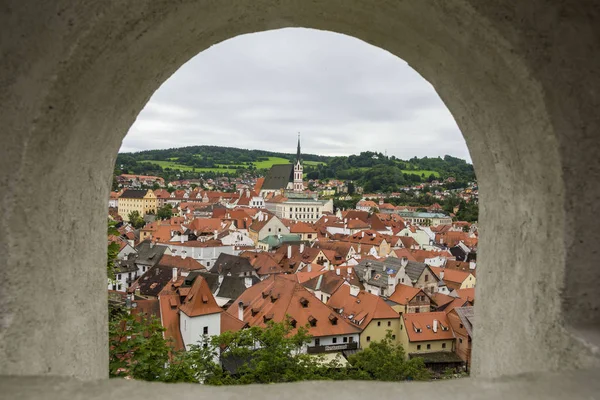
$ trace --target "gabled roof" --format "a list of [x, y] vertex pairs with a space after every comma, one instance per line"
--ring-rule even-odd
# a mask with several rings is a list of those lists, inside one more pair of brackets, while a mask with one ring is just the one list
[[[432, 341], [439, 340], [450, 340], [454, 339], [454, 334], [451, 328], [445, 312], [429, 312], [425, 313], [406, 313], [402, 315], [406, 332], [410, 342]], [[438, 320], [437, 332], [434, 332], [434, 320]]]
[[293, 181], [293, 164], [276, 164], [272, 166], [264, 179], [261, 190], [274, 190], [285, 189], [288, 183]]
[[[240, 303], [244, 306], [243, 320], [251, 326], [265, 327], [270, 320], [277, 322], [284, 322], [288, 314], [298, 327], [308, 325], [308, 332], [311, 336], [316, 337], [358, 333], [359, 329], [341, 318], [337, 318], [336, 312], [316, 298], [290, 275], [279, 274], [273, 275], [248, 289], [234, 301], [226, 312], [237, 317]], [[313, 320], [314, 326], [308, 323]]]
[[433, 273], [440, 279], [442, 272], [443, 274], [443, 280], [447, 283], [452, 282], [460, 285], [468, 278], [471, 273], [457, 270], [453, 269], [449, 269], [438, 267], [430, 267]]
[[163, 255], [158, 264], [158, 265], [168, 267], [182, 269], [190, 271], [195, 270], [206, 270], [206, 267], [192, 257], [188, 257], [184, 258], [175, 256], [167, 255]]
[[341, 312], [341, 315], [356, 326], [360, 326], [362, 329], [366, 328], [373, 319], [390, 319], [399, 318], [399, 314], [390, 307], [381, 297], [362, 290], [358, 292], [356, 296], [350, 295], [350, 285], [341, 285], [331, 297], [327, 304], [339, 312]]
[[231, 273], [233, 275], [238, 275], [245, 272], [254, 272], [255, 270], [253, 266], [250, 263], [247, 258], [231, 255], [225, 253], [221, 253], [210, 270], [210, 272], [215, 273], [226, 275]]
[[306, 288], [315, 291], [321, 291], [325, 293], [330, 294], [334, 293], [345, 281], [344, 277], [341, 275], [337, 275], [335, 271], [330, 270], [311, 279], [301, 284]]
[[310, 225], [304, 222], [300, 221], [299, 221], [290, 225], [289, 230], [290, 228], [290, 233], [316, 233], [316, 230]]
[[134, 290], [139, 288], [141, 295], [148, 296], [157, 297], [161, 291], [169, 282], [173, 278], [172, 268], [155, 265], [148, 270], [133, 283], [130, 289]]
[[120, 198], [127, 199], [127, 198], [132, 199], [142, 199], [147, 195], [148, 191], [148, 190], [145, 189], [141, 190], [131, 189], [127, 189], [123, 191], [123, 192], [120, 196]]
[[409, 285], [398, 284], [394, 292], [388, 299], [398, 304], [407, 305], [415, 296], [420, 295], [426, 295], [420, 288], [408, 286]]
[[150, 242], [150, 240], [144, 240], [138, 244], [135, 248], [137, 252], [137, 256], [136, 263], [153, 266], [157, 264], [160, 260], [167, 249], [167, 246], [155, 244]]
[[248, 325], [248, 324], [240, 320], [236, 317], [228, 313], [224, 312], [221, 314], [220, 331], [221, 333], [229, 331], [236, 332], [242, 329]]
[[460, 307], [454, 308], [462, 323], [471, 338], [473, 338], [473, 327], [475, 323], [474, 306], [468, 306], [466, 307]]
[[190, 317], [219, 313], [223, 311], [217, 304], [209, 287], [205, 280], [201, 276], [197, 276], [188, 294], [183, 301], [180, 310]]

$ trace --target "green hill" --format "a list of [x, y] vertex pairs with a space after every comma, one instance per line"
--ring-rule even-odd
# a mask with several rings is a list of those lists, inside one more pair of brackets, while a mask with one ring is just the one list
[[[408, 184], [448, 178], [453, 175], [459, 182], [474, 181], [475, 177], [473, 166], [464, 160], [450, 156], [430, 158], [413, 158], [409, 160], [398, 159], [393, 156], [388, 157], [380, 153], [366, 151], [356, 155], [333, 157], [310, 154], [302, 154], [305, 175], [307, 179], [335, 179], [356, 181], [368, 191], [395, 191]], [[211, 178], [224, 175], [233, 177], [248, 174], [261, 177], [272, 165], [293, 162], [296, 154], [213, 146], [192, 146], [188, 147], [144, 151], [135, 153], [120, 153], [117, 158], [115, 173], [126, 173], [145, 174], [163, 176], [167, 181], [202, 177]]]

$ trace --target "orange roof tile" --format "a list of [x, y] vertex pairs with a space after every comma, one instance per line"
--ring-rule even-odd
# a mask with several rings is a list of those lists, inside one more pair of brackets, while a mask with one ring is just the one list
[[188, 294], [185, 298], [180, 308], [180, 310], [190, 317], [218, 313], [223, 311], [217, 304], [207, 283], [203, 277], [197, 276]]
[[346, 284], [339, 287], [331, 297], [327, 303], [328, 305], [337, 310], [342, 310], [342, 315], [355, 325], [359, 326], [363, 329], [374, 319], [388, 319], [399, 318], [399, 314], [390, 307], [381, 297], [362, 290], [358, 292], [357, 296], [350, 295], [350, 286]]
[[[317, 337], [357, 333], [360, 331], [351, 324], [340, 318], [334, 324], [329, 318], [331, 314], [335, 315], [334, 311], [315, 297], [291, 276], [283, 274], [274, 275], [249, 288], [239, 297], [233, 303], [226, 312], [234, 316], [238, 315], [240, 301], [244, 305], [243, 318], [250, 326], [258, 326], [265, 327], [268, 321], [283, 322], [288, 314], [296, 323], [298, 327], [308, 325], [308, 334]], [[309, 324], [309, 320], [316, 320], [315, 325]]]
[[424, 295], [426, 294], [420, 289], [415, 287], [407, 286], [409, 285], [398, 284], [393, 294], [388, 299], [399, 304], [404, 305], [408, 304], [417, 294]]
[[[409, 338], [410, 342], [430, 341], [441, 340], [450, 340], [454, 339], [454, 334], [451, 328], [445, 312], [428, 312], [426, 313], [417, 313], [403, 314], [402, 317], [404, 322], [405, 330]], [[437, 332], [434, 332], [434, 320], [438, 320]], [[420, 332], [417, 332], [417, 328], [420, 328]]]

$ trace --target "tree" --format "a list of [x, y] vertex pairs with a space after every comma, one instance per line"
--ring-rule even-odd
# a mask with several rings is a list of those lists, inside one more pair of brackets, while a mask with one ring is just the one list
[[402, 345], [393, 343], [392, 332], [388, 330], [386, 337], [380, 341], [374, 341], [365, 349], [349, 357], [349, 361], [355, 371], [350, 372], [353, 374], [352, 379], [391, 381], [412, 380], [426, 380], [430, 378], [430, 372], [426, 369], [422, 358], [415, 358], [410, 360], [406, 360], [406, 356]]
[[[107, 275], [108, 279], [113, 280], [113, 282], [115, 278], [114, 263], [116, 261], [120, 248], [119, 244], [114, 241], [108, 240], [107, 253]], [[115, 226], [117, 224], [109, 219], [108, 224], [107, 233], [108, 237], [113, 236], [117, 236], [121, 235]]]
[[142, 228], [145, 224], [145, 222], [143, 218], [137, 210], [134, 210], [128, 214], [128, 219], [132, 226], [136, 229]]
[[353, 195], [355, 192], [355, 186], [353, 182], [351, 181], [350, 180], [347, 184], [348, 193], [349, 195]]
[[120, 377], [129, 376], [133, 378], [152, 381], [164, 379], [170, 348], [163, 336], [164, 329], [158, 319], [141, 313], [135, 315], [124, 309], [120, 308], [111, 310], [109, 322], [109, 376], [114, 377]]
[[173, 216], [172, 206], [171, 204], [167, 204], [157, 210], [157, 218], [162, 220], [169, 219]]

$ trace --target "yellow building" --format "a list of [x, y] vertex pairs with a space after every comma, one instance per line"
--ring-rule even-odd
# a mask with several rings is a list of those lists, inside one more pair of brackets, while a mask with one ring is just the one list
[[347, 320], [362, 330], [359, 341], [361, 348], [365, 348], [375, 341], [380, 341], [386, 337], [388, 331], [391, 331], [392, 336], [394, 343], [398, 343], [398, 337], [400, 320], [400, 316], [380, 297], [350, 285], [342, 284], [333, 294], [327, 303], [327, 305], [333, 308]]
[[403, 314], [400, 320], [399, 342], [401, 343], [406, 353], [407, 358], [411, 355], [432, 353], [437, 352], [454, 352], [455, 337], [451, 328], [445, 312], [429, 312], [425, 313]]
[[147, 214], [156, 213], [157, 211], [157, 198], [152, 190], [138, 190], [128, 189], [123, 192], [119, 198], [118, 203], [118, 210], [119, 214], [123, 219], [125, 221], [129, 221], [129, 214], [134, 211], [138, 211], [142, 217]]

